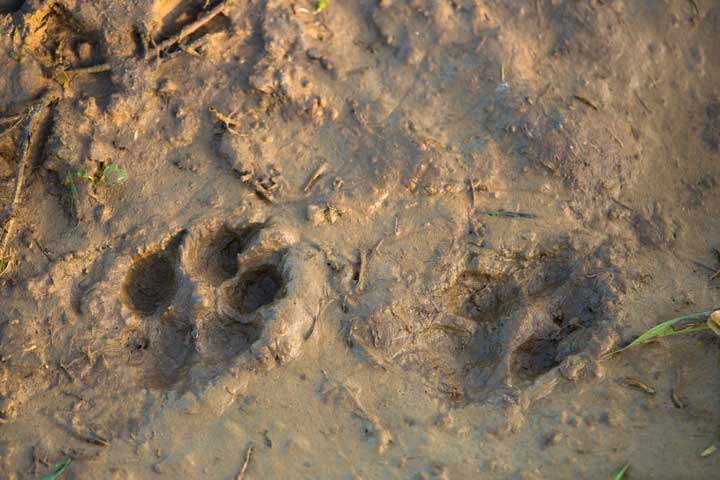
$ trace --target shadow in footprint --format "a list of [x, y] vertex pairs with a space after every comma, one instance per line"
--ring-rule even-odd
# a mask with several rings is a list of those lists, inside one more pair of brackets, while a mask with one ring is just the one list
[[214, 286], [218, 286], [225, 281], [235, 276], [239, 270], [238, 257], [246, 248], [261, 228], [261, 224], [251, 224], [236, 230], [225, 225], [206, 237], [202, 236], [196, 240], [191, 238], [185, 254], [190, 273], [199, 277]]
[[156, 388], [165, 388], [175, 384], [189, 367], [194, 350], [193, 342], [195, 327], [186, 312], [178, 312], [172, 305], [180, 287], [180, 280], [177, 267], [180, 246], [186, 235], [186, 231], [181, 231], [170, 239], [164, 249], [142, 256], [134, 261], [126, 275], [123, 287], [124, 302], [141, 317], [141, 322], [125, 333], [124, 344], [130, 365], [137, 368], [137, 373], [142, 384]]
[[534, 380], [550, 370], [560, 363], [556, 360], [559, 340], [551, 338], [538, 338], [530, 338], [525, 342], [514, 352], [512, 362], [512, 371], [520, 380]]
[[177, 290], [178, 283], [174, 264], [172, 259], [163, 251], [137, 260], [133, 265], [127, 276], [124, 289], [131, 307], [139, 313], [146, 316], [162, 312], [171, 302]]
[[19, 10], [24, 4], [24, 0], [0, 0], [0, 14], [4, 14], [13, 13]]
[[237, 309], [240, 313], [247, 314], [271, 303], [282, 296], [283, 278], [275, 265], [265, 265], [244, 273], [240, 277], [233, 290], [232, 299]]

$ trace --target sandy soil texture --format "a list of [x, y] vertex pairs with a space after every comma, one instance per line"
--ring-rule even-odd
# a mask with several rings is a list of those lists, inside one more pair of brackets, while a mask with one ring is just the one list
[[612, 478], [626, 463], [628, 479], [708, 479], [720, 477], [720, 337], [705, 329], [607, 356], [662, 320], [720, 307], [720, 2], [707, 0], [332, 0], [319, 9], [316, 0], [0, 0], [0, 479], [43, 478], [65, 468], [58, 478], [367, 479], [466, 479]]

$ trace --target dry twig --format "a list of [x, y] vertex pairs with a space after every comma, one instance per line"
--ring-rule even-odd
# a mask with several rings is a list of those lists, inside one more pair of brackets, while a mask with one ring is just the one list
[[37, 127], [39, 121], [40, 115], [44, 110], [55, 98], [54, 94], [46, 93], [39, 100], [29, 107], [20, 141], [19, 155], [16, 179], [13, 197], [8, 213], [9, 217], [3, 228], [2, 235], [0, 238], [0, 261], [5, 262], [5, 258], [7, 246], [12, 236], [15, 223], [16, 211], [19, 205], [30, 155], [32, 144], [34, 139], [33, 134]]
[[254, 449], [251, 443], [248, 447], [243, 465], [236, 479], [237, 480], [244, 480], [244, 478], [250, 463]]
[[303, 188], [303, 192], [306, 193], [311, 189], [314, 184], [320, 177], [326, 173], [329, 166], [327, 162], [322, 162], [310, 177]]
[[165, 50], [180, 42], [185, 38], [189, 36], [207, 24], [216, 17], [221, 14], [232, 0], [227, 0], [221, 2], [210, 10], [204, 15], [193, 22], [184, 27], [176, 34], [159, 43], [149, 54], [150, 57], [156, 56]]

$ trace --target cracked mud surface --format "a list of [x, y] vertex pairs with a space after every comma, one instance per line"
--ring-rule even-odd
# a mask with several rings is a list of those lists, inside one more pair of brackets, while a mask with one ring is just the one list
[[[700, 455], [720, 440], [720, 340], [710, 332], [675, 337], [607, 359], [604, 355], [661, 321], [718, 306], [720, 135], [720, 6], [710, 1], [624, 1], [334, 0], [319, 14], [312, 0], [0, 1], [0, 225], [6, 226], [26, 112], [47, 91], [56, 99], [40, 114], [9, 254], [13, 261], [0, 280], [0, 478], [44, 478], [57, 462], [71, 457], [67, 478], [237, 478], [250, 445], [255, 449], [245, 478], [609, 478], [630, 462], [629, 478], [713, 478], [720, 469], [720, 454]], [[112, 163], [127, 169], [128, 179], [118, 186], [97, 180]]]

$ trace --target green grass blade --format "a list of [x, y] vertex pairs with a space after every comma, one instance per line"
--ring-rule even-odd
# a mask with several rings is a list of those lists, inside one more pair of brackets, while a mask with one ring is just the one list
[[65, 470], [72, 460], [69, 458], [55, 464], [54, 467], [56, 471], [42, 478], [42, 480], [54, 480], [58, 478]]
[[318, 0], [316, 4], [316, 6], [315, 13], [319, 13], [326, 9], [329, 6], [330, 0]]
[[613, 478], [613, 480], [622, 480], [624, 477], [630, 466], [630, 464], [629, 463], [622, 467], [622, 468]]
[[713, 311], [707, 311], [694, 313], [675, 318], [655, 326], [648, 330], [628, 345], [620, 349], [613, 351], [610, 355], [621, 352], [637, 345], [665, 337], [705, 330], [710, 328], [708, 324], [693, 325], [682, 329], [674, 329], [673, 326], [678, 323], [687, 320], [699, 319], [710, 315]]
[[720, 336], [720, 316], [717, 312], [713, 312], [708, 319], [707, 324], [707, 325], [716, 335]]

